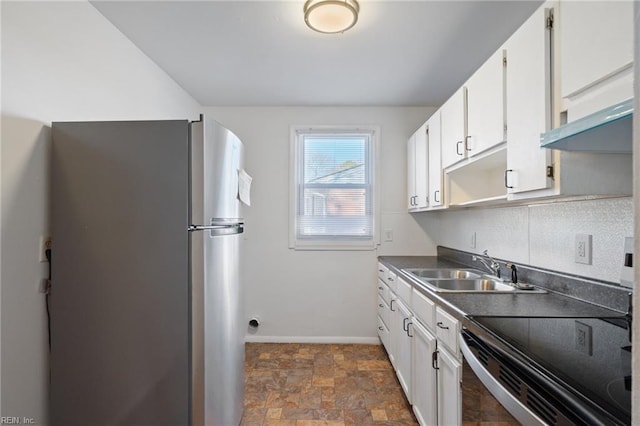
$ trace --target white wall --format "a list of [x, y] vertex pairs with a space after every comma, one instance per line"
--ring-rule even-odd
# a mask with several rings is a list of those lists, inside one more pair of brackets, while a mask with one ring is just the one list
[[[361, 108], [355, 107], [315, 108], [310, 107], [272, 108], [211, 107], [207, 112], [236, 133], [244, 142], [246, 149], [246, 169], [253, 177], [252, 206], [246, 210], [246, 318], [258, 314], [262, 323], [257, 333], [248, 335], [248, 340], [332, 341], [376, 341], [375, 298], [374, 290], [376, 257], [382, 254], [435, 254], [435, 245], [423, 227], [428, 229], [430, 221], [422, 227], [406, 212], [406, 141], [435, 109], [431, 108]], [[394, 242], [382, 244], [378, 251], [295, 251], [288, 248], [289, 169], [290, 125], [319, 125], [323, 124], [372, 124], [380, 126], [381, 188], [382, 229], [393, 228]]]
[[49, 173], [50, 125], [52, 121], [185, 118], [196, 119], [200, 110], [199, 105], [104, 18], [87, 2], [10, 2], [2, 1], [2, 124], [1, 169], [2, 175], [1, 280], [1, 350], [2, 416], [24, 416], [34, 418], [39, 425], [47, 422], [48, 353], [44, 296], [37, 291], [39, 280], [47, 275], [45, 265], [38, 262], [39, 236], [49, 234]]
[[[619, 282], [625, 237], [633, 236], [633, 201], [631, 197], [622, 198], [552, 203], [528, 206], [439, 212], [441, 222], [440, 235], [436, 237], [438, 244], [470, 252], [480, 253], [486, 248], [493, 257], [611, 282]], [[574, 242], [576, 233], [592, 234], [592, 265], [574, 263]], [[471, 248], [471, 234], [476, 232], [476, 249]]]

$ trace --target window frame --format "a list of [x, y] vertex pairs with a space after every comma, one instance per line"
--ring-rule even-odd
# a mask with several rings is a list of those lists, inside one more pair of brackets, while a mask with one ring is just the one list
[[[290, 183], [289, 210], [289, 248], [296, 250], [375, 250], [380, 243], [379, 238], [379, 181], [378, 177], [379, 169], [379, 149], [378, 136], [380, 132], [379, 126], [365, 125], [298, 125], [290, 127], [290, 160], [289, 179]], [[300, 182], [304, 160], [304, 153], [302, 147], [302, 136], [313, 134], [343, 135], [348, 133], [369, 135], [370, 140], [368, 151], [368, 169], [371, 190], [370, 191], [372, 215], [372, 237], [308, 236], [299, 238], [297, 234], [297, 218], [298, 200], [302, 193]]]

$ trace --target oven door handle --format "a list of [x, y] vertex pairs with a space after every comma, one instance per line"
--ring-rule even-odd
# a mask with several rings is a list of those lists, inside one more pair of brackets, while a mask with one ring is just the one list
[[483, 365], [474, 355], [461, 333], [458, 334], [461, 352], [469, 365], [478, 378], [490, 392], [503, 406], [512, 415], [525, 426], [544, 426], [547, 424], [532, 411], [525, 406], [520, 400], [515, 397], [491, 375]]

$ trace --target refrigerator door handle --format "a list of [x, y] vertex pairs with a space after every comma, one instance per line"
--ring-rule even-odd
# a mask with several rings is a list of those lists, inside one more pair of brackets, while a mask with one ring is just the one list
[[211, 236], [222, 235], [226, 235], [239, 234], [244, 232], [244, 222], [238, 222], [231, 224], [207, 225], [191, 225], [187, 228], [189, 232], [200, 231], [211, 231]]

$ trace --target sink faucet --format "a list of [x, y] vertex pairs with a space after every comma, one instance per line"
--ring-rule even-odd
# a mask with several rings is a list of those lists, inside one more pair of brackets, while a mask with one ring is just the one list
[[501, 279], [500, 267], [499, 263], [495, 261], [492, 257], [488, 255], [488, 250], [484, 250], [483, 253], [484, 257], [472, 255], [472, 261], [476, 261], [479, 262], [487, 268], [490, 272], [492, 274]]

